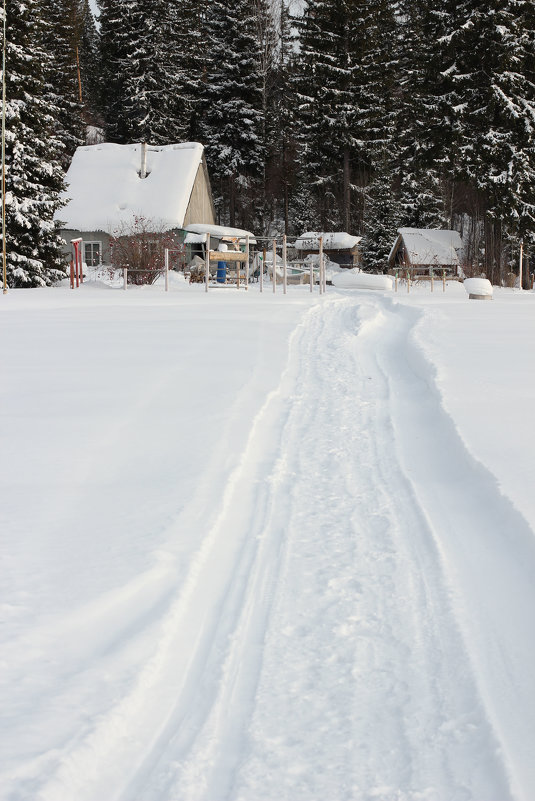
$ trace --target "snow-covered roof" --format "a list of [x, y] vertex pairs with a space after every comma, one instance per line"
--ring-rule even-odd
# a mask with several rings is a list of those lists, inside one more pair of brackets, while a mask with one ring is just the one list
[[256, 240], [253, 233], [246, 230], [224, 226], [196, 223], [187, 225], [186, 229], [187, 233], [185, 239], [186, 244], [193, 243], [204, 242], [207, 233], [216, 238], [231, 240], [239, 240], [244, 241], [248, 235], [251, 244], [255, 244]]
[[354, 236], [344, 232], [304, 232], [296, 241], [294, 247], [298, 250], [319, 250], [319, 239], [323, 236], [323, 248], [327, 250], [351, 250], [361, 241], [362, 237]]
[[399, 246], [403, 242], [409, 263], [413, 265], [458, 265], [460, 253], [462, 249], [462, 241], [458, 232], [450, 230], [403, 228], [399, 228], [398, 237], [389, 255], [389, 261], [393, 258]]
[[120, 145], [109, 142], [77, 148], [66, 176], [67, 189], [63, 195], [69, 202], [55, 214], [66, 228], [84, 231], [108, 231], [124, 223], [130, 223], [134, 215], [140, 215], [166, 229], [182, 227], [193, 187], [203, 153], [203, 145], [196, 143], [184, 143], [161, 146], [146, 146], [147, 177], [140, 178], [142, 144]]

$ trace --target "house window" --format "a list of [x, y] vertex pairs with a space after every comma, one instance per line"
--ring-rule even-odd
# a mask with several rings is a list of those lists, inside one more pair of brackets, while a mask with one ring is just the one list
[[84, 244], [84, 260], [87, 266], [97, 266], [101, 264], [101, 241], [85, 241]]

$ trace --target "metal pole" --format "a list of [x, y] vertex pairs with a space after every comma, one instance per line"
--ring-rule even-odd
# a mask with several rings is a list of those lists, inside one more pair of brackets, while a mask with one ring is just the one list
[[287, 284], [287, 238], [286, 233], [283, 237], [282, 253], [283, 265], [283, 294], [286, 294]]
[[3, 294], [7, 294], [7, 270], [6, 247], [6, 226], [5, 222], [6, 214], [5, 191], [5, 157], [6, 107], [6, 80], [5, 76], [6, 52], [6, 0], [4, 0], [3, 9], [3, 37], [2, 60], [2, 118], [1, 141], [2, 177], [2, 256], [3, 282]]
[[260, 292], [263, 292], [263, 283], [264, 271], [264, 267], [266, 256], [266, 249], [265, 247], [263, 248], [262, 261], [260, 267], [260, 274], [259, 278], [260, 282]]

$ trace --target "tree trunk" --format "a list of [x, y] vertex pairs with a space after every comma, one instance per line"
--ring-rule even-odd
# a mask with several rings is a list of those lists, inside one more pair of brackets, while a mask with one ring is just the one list
[[350, 233], [350, 206], [351, 200], [350, 177], [350, 157], [349, 148], [345, 146], [343, 157], [343, 218], [345, 231]]
[[235, 174], [229, 176], [229, 219], [230, 227], [235, 227]]

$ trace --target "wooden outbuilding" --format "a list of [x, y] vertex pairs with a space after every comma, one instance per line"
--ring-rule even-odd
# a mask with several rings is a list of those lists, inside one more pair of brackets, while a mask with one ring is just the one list
[[323, 238], [323, 252], [329, 260], [347, 268], [359, 267], [361, 262], [361, 256], [359, 247], [362, 237], [351, 235], [345, 232], [306, 232], [296, 240], [294, 247], [300, 259], [304, 259], [309, 255], [319, 253], [319, 240]]
[[424, 275], [444, 272], [448, 275], [457, 275], [460, 266], [460, 262], [463, 245], [459, 232], [451, 230], [400, 228], [396, 239], [388, 258], [388, 265], [391, 270], [400, 269], [408, 269], [414, 275]]

